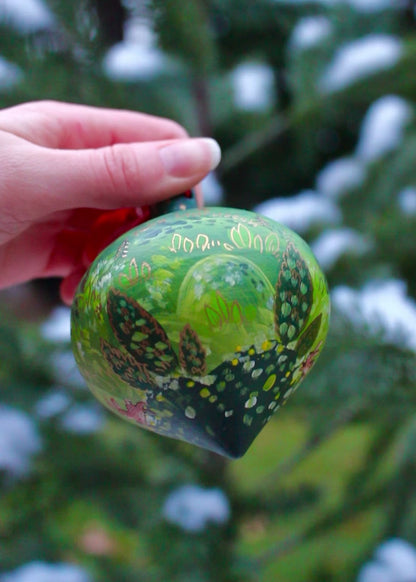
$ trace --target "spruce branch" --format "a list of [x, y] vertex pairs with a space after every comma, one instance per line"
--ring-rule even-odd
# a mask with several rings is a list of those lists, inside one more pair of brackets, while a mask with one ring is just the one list
[[269, 475], [262, 479], [260, 487], [267, 489], [274, 484], [278, 482], [293, 471], [298, 465], [304, 461], [318, 449], [321, 444], [331, 437], [342, 428], [351, 422], [361, 412], [361, 407], [358, 402], [344, 409], [337, 415], [332, 420], [321, 433], [311, 435], [303, 445], [293, 454], [282, 461]]
[[224, 153], [220, 169], [223, 174], [233, 170], [255, 153], [281, 137], [284, 133], [302, 127], [306, 124], [325, 117], [327, 111], [342, 110], [348, 103], [348, 107], [363, 107], [364, 104], [369, 105], [380, 96], [380, 87], [387, 86], [394, 82], [395, 94], [404, 96], [413, 95], [414, 86], [409, 81], [408, 70], [416, 64], [416, 45], [409, 43], [402, 59], [395, 67], [389, 70], [372, 73], [373, 81], [370, 87], [367, 79], [360, 79], [345, 88], [335, 90], [327, 95], [316, 92], [308, 101], [301, 104], [295, 102], [285, 111], [284, 116], [278, 115], [272, 118], [266, 127], [247, 134], [238, 142], [229, 148]]
[[226, 150], [224, 154], [220, 170], [223, 175], [245, 161], [249, 157], [260, 149], [266, 146], [280, 137], [285, 132], [290, 128], [290, 120], [277, 114], [270, 122], [267, 126], [251, 133], [246, 134], [241, 140]]
[[256, 559], [257, 568], [263, 568], [274, 562], [278, 559], [289, 553], [310, 540], [322, 535], [344, 524], [384, 499], [390, 488], [390, 482], [384, 482], [377, 487], [370, 491], [367, 490], [359, 493], [354, 499], [353, 505], [350, 499], [334, 509], [329, 511], [316, 521], [305, 528], [302, 532], [291, 535], [266, 549], [263, 553], [259, 554]]

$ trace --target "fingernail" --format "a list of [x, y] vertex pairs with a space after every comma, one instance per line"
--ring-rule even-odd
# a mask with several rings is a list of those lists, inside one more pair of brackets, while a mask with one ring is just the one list
[[208, 138], [195, 138], [193, 139], [179, 140], [159, 150], [159, 155], [167, 173], [176, 177], [187, 177], [202, 172], [208, 172], [217, 167], [221, 159], [221, 150], [219, 145], [214, 139]]

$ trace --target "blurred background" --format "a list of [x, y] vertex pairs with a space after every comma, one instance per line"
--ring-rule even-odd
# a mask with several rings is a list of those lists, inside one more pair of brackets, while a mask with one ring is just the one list
[[222, 165], [202, 183], [206, 204], [252, 209], [287, 224], [309, 242], [326, 273], [331, 290], [333, 310], [330, 333], [322, 357], [299, 391], [265, 428], [244, 458], [231, 462], [209, 452], [142, 431], [107, 413], [90, 395], [76, 369], [69, 345], [69, 311], [59, 303], [57, 280], [39, 281], [0, 293], [0, 582], [9, 582], [367, 582], [408, 582], [416, 580], [416, 3], [411, 0], [98, 0], [0, 0], [0, 108], [35, 99], [53, 99], [143, 111], [176, 119], [193, 135], [212, 135], [224, 149]]

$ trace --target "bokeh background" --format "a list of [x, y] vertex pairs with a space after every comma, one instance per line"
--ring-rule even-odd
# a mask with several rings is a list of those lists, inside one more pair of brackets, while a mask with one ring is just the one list
[[279, 411], [241, 460], [229, 462], [210, 452], [141, 431], [104, 411], [86, 389], [74, 363], [69, 344], [69, 310], [59, 303], [58, 280], [38, 281], [0, 293], [0, 582], [17, 582], [410, 582], [416, 579], [416, 125], [416, 8], [413, 0], [96, 0], [0, 0], [0, 108], [35, 99], [53, 99], [143, 111], [172, 118], [183, 124], [192, 135], [213, 135], [223, 147], [223, 160], [217, 171], [202, 182], [206, 204], [252, 209], [289, 225], [310, 243], [327, 276], [331, 290], [333, 309], [329, 339], [316, 367], [284, 409]]

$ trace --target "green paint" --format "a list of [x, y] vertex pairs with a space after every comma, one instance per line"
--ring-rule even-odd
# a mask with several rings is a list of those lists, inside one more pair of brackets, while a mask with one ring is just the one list
[[154, 432], [193, 443], [231, 457], [241, 456], [285, 397], [291, 393], [311, 367], [303, 365], [306, 360], [312, 365], [323, 346], [328, 327], [329, 301], [325, 280], [306, 243], [282, 225], [248, 212], [230, 209], [185, 210], [152, 220], [128, 232], [102, 252], [92, 265], [78, 288], [72, 311], [72, 340], [76, 361], [90, 388], [102, 403], [124, 418]]

